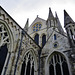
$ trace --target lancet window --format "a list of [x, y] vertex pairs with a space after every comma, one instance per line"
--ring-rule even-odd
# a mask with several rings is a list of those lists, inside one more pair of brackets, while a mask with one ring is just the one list
[[46, 41], [46, 35], [43, 35], [42, 38], [42, 47], [45, 45]]
[[34, 38], [35, 41], [38, 45], [39, 43], [39, 35], [37, 33]]
[[56, 34], [54, 34], [54, 40], [57, 40]]

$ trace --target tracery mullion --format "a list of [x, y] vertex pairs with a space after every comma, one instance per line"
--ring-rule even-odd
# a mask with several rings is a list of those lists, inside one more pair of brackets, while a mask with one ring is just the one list
[[54, 55], [53, 56], [53, 61], [54, 71], [54, 75], [56, 75], [56, 70], [55, 65], [56, 67]]
[[32, 75], [34, 65], [33, 67], [33, 65], [34, 61], [32, 55], [31, 58], [31, 71], [30, 75]]
[[28, 57], [27, 56], [25, 57], [26, 61], [25, 63], [26, 63], [25, 71], [24, 75], [26, 75], [27, 65], [28, 61]]
[[63, 75], [62, 63], [60, 55], [59, 56], [60, 66], [61, 70], [61, 74]]
[[27, 66], [27, 62], [26, 64], [25, 71], [24, 75], [26, 75]]

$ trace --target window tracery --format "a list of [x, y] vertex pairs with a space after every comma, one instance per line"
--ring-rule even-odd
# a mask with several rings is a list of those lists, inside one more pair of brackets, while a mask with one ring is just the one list
[[28, 52], [25, 57], [23, 62], [21, 71], [21, 75], [34, 75], [34, 60], [32, 54]]
[[57, 53], [57, 54], [52, 55], [51, 59], [49, 63], [49, 75], [70, 75], [69, 72], [68, 65], [66, 60], [62, 55]]
[[6, 58], [8, 51], [8, 49], [10, 45], [10, 40], [8, 31], [5, 25], [1, 23], [0, 24], [0, 75], [1, 73], [3, 68]]
[[8, 45], [10, 42], [10, 40], [7, 29], [5, 27], [3, 24], [0, 24], [0, 47], [6, 44]]

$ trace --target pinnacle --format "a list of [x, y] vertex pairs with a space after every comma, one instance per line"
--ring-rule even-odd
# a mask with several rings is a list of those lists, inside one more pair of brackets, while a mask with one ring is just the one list
[[28, 25], [29, 21], [29, 19], [28, 17], [24, 28], [25, 31], [28, 31], [28, 27], [29, 23]]
[[54, 18], [53, 14], [51, 10], [51, 8], [49, 8], [49, 12], [48, 19]]
[[75, 23], [74, 22], [67, 12], [64, 10], [64, 28], [67, 24], [71, 23]]

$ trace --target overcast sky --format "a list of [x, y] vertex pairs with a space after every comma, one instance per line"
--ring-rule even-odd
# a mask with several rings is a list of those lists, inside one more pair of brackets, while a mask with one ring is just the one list
[[49, 7], [50, 7], [55, 17], [55, 10], [57, 13], [59, 18], [62, 25], [63, 27], [64, 25], [64, 20], [63, 22], [64, 18], [64, 14], [63, 10], [65, 9], [75, 22], [75, 0], [0, 0], [0, 4], [7, 12], [19, 25], [23, 28], [26, 22], [27, 18], [29, 18], [29, 25], [34, 21], [37, 15], [39, 15], [39, 17], [44, 19], [47, 20], [48, 15], [49, 11]]

